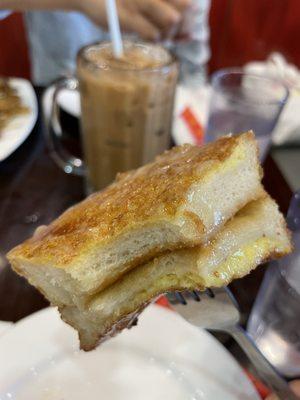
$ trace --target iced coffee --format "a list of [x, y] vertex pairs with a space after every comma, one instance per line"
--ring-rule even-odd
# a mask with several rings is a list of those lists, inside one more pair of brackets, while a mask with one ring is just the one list
[[110, 42], [88, 46], [81, 50], [78, 57], [78, 75], [80, 91], [82, 114], [82, 135], [90, 189], [95, 190], [101, 189], [114, 180], [116, 173], [135, 168], [151, 160], [169, 146], [173, 112], [174, 96], [178, 73], [177, 64], [171, 54], [159, 45], [125, 42], [123, 58], [114, 59]]

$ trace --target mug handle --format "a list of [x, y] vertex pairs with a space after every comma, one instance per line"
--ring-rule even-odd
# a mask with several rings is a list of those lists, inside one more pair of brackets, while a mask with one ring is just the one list
[[85, 176], [85, 167], [82, 159], [74, 156], [67, 150], [64, 147], [61, 143], [61, 138], [63, 133], [60, 121], [60, 112], [57, 99], [60, 92], [64, 89], [75, 91], [78, 91], [79, 84], [77, 79], [73, 77], [69, 77], [67, 78], [63, 78], [57, 81], [52, 98], [51, 112], [49, 121], [46, 117], [46, 138], [50, 154], [55, 163], [67, 173], [81, 176]]

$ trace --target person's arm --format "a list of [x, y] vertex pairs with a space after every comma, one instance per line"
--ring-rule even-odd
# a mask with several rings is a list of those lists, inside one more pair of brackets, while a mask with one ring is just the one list
[[52, 10], [59, 9], [70, 10], [74, 9], [78, 6], [76, 5], [77, 1], [71, 0], [0, 0], [0, 9], [9, 9], [15, 11], [41, 10]]
[[[126, 31], [138, 33], [143, 39], [157, 40], [175, 24], [180, 22], [184, 10], [188, 7], [191, 0], [116, 0], [117, 4], [121, 27]], [[106, 21], [105, 0], [0, 0], [0, 9], [8, 9], [16, 11], [51, 10], [73, 10], [83, 12], [94, 22], [102, 27], [106, 27]]]

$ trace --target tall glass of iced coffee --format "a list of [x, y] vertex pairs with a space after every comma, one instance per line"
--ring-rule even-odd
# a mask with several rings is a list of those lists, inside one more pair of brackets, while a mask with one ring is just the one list
[[169, 146], [173, 113], [174, 97], [178, 74], [177, 62], [171, 54], [160, 45], [125, 41], [123, 58], [118, 59], [114, 58], [111, 44], [107, 42], [86, 46], [79, 52], [77, 60], [77, 73], [81, 104], [81, 128], [88, 187], [89, 191], [100, 190], [113, 181], [117, 173], [138, 167], [151, 160]]

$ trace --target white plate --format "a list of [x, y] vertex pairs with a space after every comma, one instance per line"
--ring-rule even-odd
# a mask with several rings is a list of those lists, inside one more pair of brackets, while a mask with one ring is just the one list
[[140, 319], [137, 327], [131, 329], [106, 342], [94, 351], [87, 353], [78, 350], [78, 341], [75, 332], [61, 321], [56, 310], [51, 307], [22, 320], [0, 338], [0, 399], [37, 400], [127, 400], [238, 400], [258, 400], [259, 398], [253, 386], [247, 379], [239, 366], [227, 351], [209, 334], [188, 324], [173, 312], [154, 305], [145, 310]]
[[13, 117], [6, 127], [0, 135], [0, 161], [2, 161], [12, 154], [25, 140], [31, 132], [36, 122], [38, 114], [38, 108], [36, 96], [33, 88], [30, 82], [27, 80], [19, 78], [10, 78], [9, 83], [10, 81], [11, 86], [17, 90], [18, 94], [21, 98], [23, 104], [29, 108], [29, 113]]

